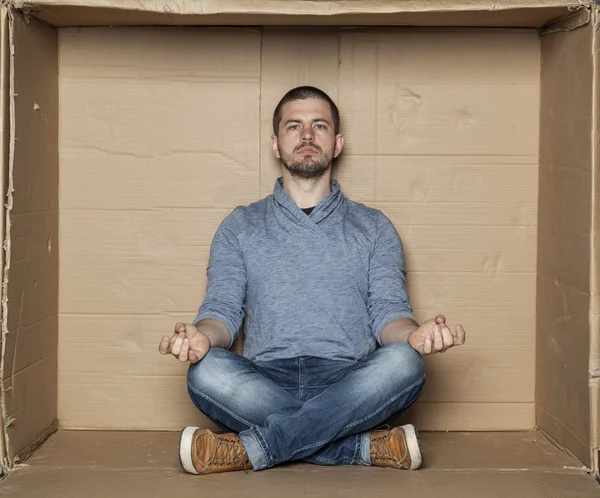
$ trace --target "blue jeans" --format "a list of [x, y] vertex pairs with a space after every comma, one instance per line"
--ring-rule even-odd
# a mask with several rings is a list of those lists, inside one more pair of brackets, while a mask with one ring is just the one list
[[358, 360], [335, 360], [313, 357], [302, 357], [264, 362], [253, 362], [227, 350], [212, 348], [202, 361], [190, 366], [187, 379], [189, 393], [194, 404], [202, 412], [229, 430], [239, 434], [254, 470], [260, 470], [293, 460], [301, 460], [323, 465], [361, 464], [370, 465], [370, 435], [372, 429], [405, 410], [416, 400], [422, 391], [425, 378], [425, 369], [421, 356], [406, 343], [391, 343]]

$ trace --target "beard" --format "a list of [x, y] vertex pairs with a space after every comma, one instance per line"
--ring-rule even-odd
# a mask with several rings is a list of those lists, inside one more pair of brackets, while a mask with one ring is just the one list
[[299, 160], [294, 158], [293, 154], [284, 153], [280, 148], [278, 148], [282, 164], [291, 174], [294, 177], [311, 180], [318, 180], [323, 176], [331, 165], [332, 161], [332, 154], [324, 153], [322, 149], [317, 145], [306, 143], [302, 143], [294, 150], [299, 150], [304, 147], [312, 147], [321, 153], [321, 156], [308, 155]]

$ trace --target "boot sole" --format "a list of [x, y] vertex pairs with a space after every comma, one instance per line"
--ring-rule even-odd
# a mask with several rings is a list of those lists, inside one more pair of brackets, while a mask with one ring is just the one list
[[422, 448], [419, 434], [417, 430], [413, 424], [409, 424], [402, 427], [404, 431], [406, 440], [407, 447], [410, 455], [411, 463], [409, 470], [415, 470], [421, 467], [422, 463]]
[[187, 473], [198, 475], [199, 473], [193, 465], [192, 456], [192, 447], [194, 432], [200, 428], [191, 426], [183, 429], [180, 436], [179, 447], [179, 456], [180, 464]]

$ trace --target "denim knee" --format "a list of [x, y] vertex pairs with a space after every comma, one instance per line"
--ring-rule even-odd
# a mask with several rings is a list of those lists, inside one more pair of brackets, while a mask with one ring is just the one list
[[203, 393], [212, 398], [212, 394], [218, 393], [219, 397], [226, 397], [226, 395], [235, 389], [231, 382], [232, 378], [231, 369], [227, 367], [228, 361], [227, 356], [232, 354], [224, 350], [217, 348], [212, 348], [202, 360], [196, 363], [190, 365], [187, 375], [187, 382], [188, 388], [197, 393]]
[[405, 374], [402, 377], [409, 377], [416, 380], [425, 378], [425, 365], [421, 355], [406, 342], [394, 342], [385, 346], [380, 349], [385, 359], [385, 365], [390, 368], [393, 372]]

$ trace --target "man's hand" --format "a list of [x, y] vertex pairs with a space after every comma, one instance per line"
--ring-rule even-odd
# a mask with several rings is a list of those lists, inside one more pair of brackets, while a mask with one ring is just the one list
[[211, 342], [207, 335], [199, 331], [197, 327], [192, 324], [179, 322], [175, 325], [173, 337], [163, 336], [159, 346], [159, 352], [162, 354], [171, 354], [178, 358], [181, 362], [188, 362], [195, 363], [201, 360], [208, 352], [211, 346]]
[[414, 349], [422, 355], [427, 355], [444, 352], [451, 347], [464, 344], [465, 340], [465, 331], [462, 325], [457, 325], [453, 333], [446, 324], [446, 320], [443, 315], [439, 315], [435, 318], [425, 322], [408, 336], [408, 342]]

